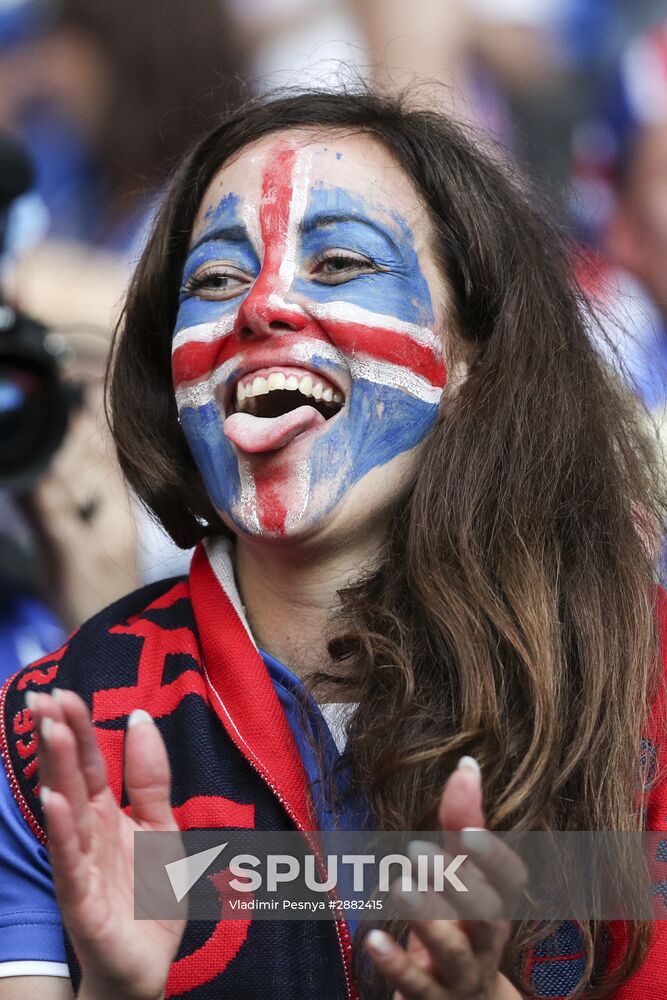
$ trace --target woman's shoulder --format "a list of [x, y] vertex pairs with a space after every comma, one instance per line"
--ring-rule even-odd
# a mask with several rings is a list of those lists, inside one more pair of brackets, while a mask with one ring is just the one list
[[100, 674], [113, 670], [119, 659], [124, 659], [131, 646], [121, 640], [121, 636], [134, 636], [144, 641], [151, 635], [183, 627], [195, 632], [187, 578], [178, 577], [154, 582], [122, 597], [106, 607], [85, 622], [70, 635], [61, 647], [33, 662], [16, 673], [7, 682], [5, 687], [20, 692], [31, 690], [49, 691], [53, 686], [76, 687], [65, 680], [75, 681], [79, 670], [85, 671], [86, 680], [101, 679]]
[[102, 687], [113, 687], [135, 677], [142, 659], [155, 658], [168, 647], [174, 652], [192, 653], [197, 647], [196, 627], [191, 603], [188, 578], [176, 577], [152, 583], [126, 595], [100, 611], [74, 631], [61, 647], [33, 662], [9, 678], [2, 691], [2, 706], [20, 696], [23, 700], [28, 690], [48, 692], [55, 686], [74, 689], [90, 702], [92, 692]]
[[[6, 681], [0, 693], [0, 750], [14, 795], [28, 823], [41, 841], [44, 835], [39, 820], [38, 739], [31, 713], [25, 702], [28, 691], [50, 693], [56, 688], [75, 690], [86, 702], [97, 725], [99, 739], [110, 744], [115, 740], [120, 748], [127, 718], [133, 709], [145, 703], [151, 705], [172, 676], [177, 677], [185, 670], [198, 674], [200, 666], [199, 646], [187, 578], [175, 578], [151, 584], [122, 598], [101, 611], [75, 631], [60, 648], [25, 667]], [[116, 744], [107, 748], [113, 758]]]

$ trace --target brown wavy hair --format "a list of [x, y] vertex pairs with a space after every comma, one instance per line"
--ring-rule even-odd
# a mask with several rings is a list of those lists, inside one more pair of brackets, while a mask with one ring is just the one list
[[[462, 754], [474, 754], [482, 768], [489, 828], [500, 830], [633, 830], [641, 826], [633, 798], [642, 781], [638, 752], [658, 674], [652, 562], [643, 536], [664, 521], [664, 507], [653, 444], [637, 407], [593, 349], [590, 313], [572, 279], [571, 253], [527, 188], [446, 117], [366, 93], [349, 94], [314, 92], [259, 99], [219, 123], [194, 149], [175, 174], [134, 277], [117, 337], [109, 386], [110, 416], [122, 467], [135, 491], [181, 547], [226, 530], [212, 506], [179, 426], [171, 384], [170, 353], [180, 278], [195, 215], [208, 182], [233, 153], [262, 136], [288, 128], [316, 127], [369, 133], [383, 143], [413, 182], [433, 221], [442, 269], [451, 291], [450, 323], [456, 352], [468, 362], [467, 378], [446, 395], [413, 482], [398, 505], [377, 570], [343, 593], [329, 679], [360, 703], [351, 723], [346, 758], [381, 830], [434, 829], [442, 785]], [[602, 934], [595, 924], [584, 927], [588, 960], [580, 990], [593, 997], [606, 997], [639, 966], [647, 950], [648, 925], [630, 922], [625, 958], [590, 989], [590, 978]], [[507, 950], [505, 970], [513, 980], [534, 929], [519, 926]]]

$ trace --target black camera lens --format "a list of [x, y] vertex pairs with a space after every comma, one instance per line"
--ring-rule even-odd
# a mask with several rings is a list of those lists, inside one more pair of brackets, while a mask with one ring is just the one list
[[26, 455], [34, 454], [38, 448], [44, 431], [43, 425], [44, 415], [47, 410], [48, 387], [37, 373], [0, 363], [0, 456], [0, 475], [4, 474]]
[[[16, 492], [29, 492], [46, 468], [65, 435], [70, 411], [77, 402], [76, 395], [61, 380], [54, 337], [41, 324], [4, 303], [0, 289], [0, 489]], [[32, 180], [32, 166], [20, 144], [10, 136], [0, 132], [0, 257], [4, 250], [9, 204], [31, 186]]]
[[19, 314], [10, 329], [0, 330], [0, 488], [16, 491], [28, 491], [46, 467], [62, 440], [66, 429], [70, 406], [59, 373], [56, 359], [48, 349], [46, 331], [38, 324]]

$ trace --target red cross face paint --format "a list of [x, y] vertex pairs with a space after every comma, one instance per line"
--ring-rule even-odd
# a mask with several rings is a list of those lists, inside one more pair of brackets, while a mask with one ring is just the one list
[[336, 514], [337, 522], [362, 505], [368, 516], [390, 505], [411, 472], [419, 446], [436, 419], [446, 376], [442, 337], [446, 289], [432, 251], [429, 218], [407, 177], [378, 142], [366, 136], [331, 135], [328, 142], [305, 133], [290, 132], [252, 144], [219, 172], [203, 200], [184, 269], [180, 303], [173, 344], [173, 377], [181, 422], [211, 498], [226, 522], [242, 533], [279, 538], [310, 534]]

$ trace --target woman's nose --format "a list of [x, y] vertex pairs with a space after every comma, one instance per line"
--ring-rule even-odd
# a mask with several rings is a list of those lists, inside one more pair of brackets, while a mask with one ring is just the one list
[[287, 302], [273, 290], [254, 287], [248, 294], [239, 308], [234, 329], [235, 334], [241, 339], [263, 339], [282, 332], [297, 332], [303, 329], [307, 322], [307, 316], [299, 306]]

